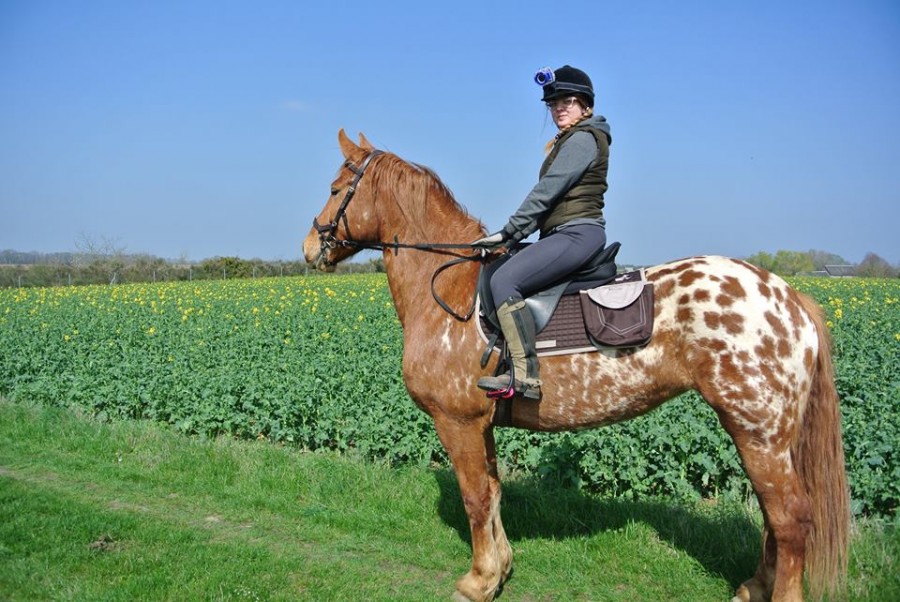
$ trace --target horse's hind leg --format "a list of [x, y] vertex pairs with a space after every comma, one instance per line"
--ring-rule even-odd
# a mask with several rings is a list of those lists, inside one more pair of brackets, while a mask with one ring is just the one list
[[492, 600], [510, 571], [512, 564], [512, 553], [500, 517], [500, 485], [497, 473], [494, 440], [488, 417], [483, 421], [460, 422], [444, 417], [436, 417], [435, 423], [439, 437], [451, 459], [458, 482], [469, 522], [472, 541], [472, 567], [457, 583], [454, 599], [463, 602], [486, 602]]
[[755, 575], [738, 589], [733, 600], [737, 602], [753, 602], [771, 600], [775, 602], [801, 602], [803, 598], [803, 577], [806, 542], [812, 520], [810, 501], [793, 464], [790, 448], [790, 437], [785, 433], [761, 437], [759, 428], [753, 429], [747, 427], [745, 422], [723, 418], [722, 422], [734, 440], [759, 501], [764, 517], [763, 554]]

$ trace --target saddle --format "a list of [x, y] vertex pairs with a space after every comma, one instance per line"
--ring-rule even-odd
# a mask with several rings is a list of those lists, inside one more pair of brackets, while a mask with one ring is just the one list
[[[621, 245], [618, 241], [600, 249], [577, 271], [524, 300], [534, 317], [537, 336], [535, 344], [539, 356], [577, 353], [611, 347], [631, 347], [645, 345], [649, 340], [652, 332], [653, 310], [653, 289], [641, 270], [617, 276], [616, 255]], [[490, 353], [502, 335], [496, 315], [496, 308], [490, 289], [490, 279], [494, 272], [527, 244], [526, 242], [483, 267], [478, 281], [479, 331], [487, 347], [481, 363], [486, 366]]]

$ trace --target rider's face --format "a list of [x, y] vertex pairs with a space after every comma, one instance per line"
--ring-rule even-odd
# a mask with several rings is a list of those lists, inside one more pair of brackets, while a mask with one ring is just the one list
[[577, 96], [568, 96], [559, 98], [546, 102], [547, 106], [557, 127], [561, 129], [575, 123], [584, 116], [586, 109]]

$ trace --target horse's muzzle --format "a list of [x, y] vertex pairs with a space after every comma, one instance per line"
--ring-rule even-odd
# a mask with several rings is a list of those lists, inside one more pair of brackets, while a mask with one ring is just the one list
[[324, 248], [317, 256], [312, 264], [313, 268], [321, 272], [330, 273], [336, 271], [336, 264], [329, 261], [326, 256], [326, 251]]
[[330, 250], [329, 246], [323, 243], [320, 234], [313, 228], [305, 239], [303, 245], [304, 256], [305, 260], [313, 269], [325, 272], [334, 272], [336, 268], [336, 263], [329, 260], [328, 255]]

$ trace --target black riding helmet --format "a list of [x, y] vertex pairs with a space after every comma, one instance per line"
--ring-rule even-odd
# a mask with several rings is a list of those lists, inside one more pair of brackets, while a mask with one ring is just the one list
[[582, 97], [586, 100], [589, 107], [594, 107], [594, 93], [591, 80], [585, 72], [565, 64], [564, 66], [552, 71], [548, 68], [540, 69], [535, 76], [535, 80], [543, 89], [542, 101], [546, 102], [561, 97], [576, 94]]

